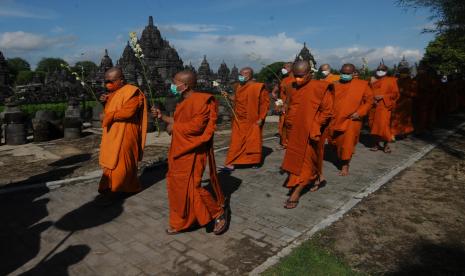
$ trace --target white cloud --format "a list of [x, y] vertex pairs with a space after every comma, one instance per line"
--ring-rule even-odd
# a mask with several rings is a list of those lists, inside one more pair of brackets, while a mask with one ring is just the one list
[[411, 63], [419, 61], [423, 55], [423, 50], [405, 48], [397, 46], [387, 45], [388, 46], [374, 48], [359, 46], [351, 46], [343, 48], [339, 48], [323, 50], [315, 50], [315, 57], [318, 63], [330, 63], [335, 69], [345, 63], [352, 63], [359, 67], [362, 63], [362, 58], [366, 59], [370, 67], [376, 67], [383, 58], [385, 64], [390, 67], [399, 62], [404, 56]]
[[303, 45], [294, 39], [289, 37], [284, 33], [271, 36], [247, 35], [227, 35], [199, 34], [191, 38], [179, 39], [172, 39], [171, 43], [177, 49], [185, 63], [192, 62], [194, 66], [198, 66], [200, 63], [204, 54], [205, 54], [213, 70], [216, 70], [223, 59], [229, 64], [235, 63], [238, 67], [245, 66], [251, 66], [257, 69], [262, 67], [261, 63], [267, 63], [275, 61], [282, 61], [293, 60]]
[[17, 31], [15, 32], [5, 32], [0, 34], [0, 48], [14, 52], [22, 52], [27, 51], [42, 50], [47, 49], [51, 47], [59, 47], [68, 46], [77, 40], [75, 36], [71, 36], [49, 37], [39, 34], [30, 33], [22, 31]]

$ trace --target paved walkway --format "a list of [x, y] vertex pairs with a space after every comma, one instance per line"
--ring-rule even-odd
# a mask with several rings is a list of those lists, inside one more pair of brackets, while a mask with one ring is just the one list
[[[98, 180], [91, 180], [50, 191], [46, 189], [25, 193], [10, 194], [0, 196], [0, 212], [2, 224], [0, 231], [0, 275], [11, 273], [15, 275], [25, 272], [49, 275], [123, 275], [238, 275], [247, 273], [300, 237], [305, 232], [339, 210], [342, 206], [377, 180], [408, 160], [413, 155], [428, 146], [429, 142], [417, 139], [406, 139], [392, 145], [393, 153], [372, 152], [362, 144], [366, 142], [363, 135], [351, 168], [351, 175], [345, 178], [339, 177], [335, 166], [328, 159], [324, 165], [328, 184], [317, 192], [304, 194], [297, 209], [287, 210], [282, 207], [287, 191], [282, 185], [286, 176], [278, 173], [284, 152], [279, 150], [276, 138], [264, 143], [265, 162], [262, 168], [237, 170], [231, 175], [219, 175], [227, 193], [231, 195], [232, 218], [229, 231], [221, 236], [216, 236], [202, 228], [185, 234], [169, 236], [164, 233], [167, 223], [167, 199], [165, 178], [166, 167], [161, 167], [145, 172], [141, 177], [146, 189], [142, 192], [114, 206], [103, 208], [93, 205]], [[217, 163], [221, 165], [226, 152], [218, 152]], [[437, 137], [443, 136], [446, 130], [438, 130]], [[464, 119], [459, 117], [454, 123]]]

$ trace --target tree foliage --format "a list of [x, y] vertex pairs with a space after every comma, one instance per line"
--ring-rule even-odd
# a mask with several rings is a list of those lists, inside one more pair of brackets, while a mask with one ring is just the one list
[[68, 63], [62, 59], [60, 58], [44, 58], [40, 60], [37, 66], [36, 71], [47, 72], [45, 73], [49, 72], [52, 73], [53, 72], [61, 69], [61, 64], [69, 65], [68, 64]]
[[421, 62], [421, 65], [447, 75], [455, 73], [465, 73], [465, 36], [458, 38], [451, 39], [447, 34], [441, 34], [428, 44], [423, 58]]
[[461, 36], [465, 35], [465, 1], [461, 0], [397, 0], [398, 4], [403, 7], [416, 9], [419, 8], [428, 8], [432, 14], [431, 18], [434, 22], [434, 27], [424, 31], [431, 31], [441, 33], [446, 33], [453, 34], [457, 36]]
[[98, 67], [94, 62], [90, 61], [79, 61], [73, 66], [72, 70], [80, 75], [83, 73], [85, 79], [87, 78], [93, 73], [97, 71]]
[[277, 81], [277, 77], [282, 78], [281, 70], [285, 62], [278, 61], [280, 62], [275, 62], [266, 66], [262, 68], [256, 76], [257, 81], [262, 82], [270, 83], [274, 81]]

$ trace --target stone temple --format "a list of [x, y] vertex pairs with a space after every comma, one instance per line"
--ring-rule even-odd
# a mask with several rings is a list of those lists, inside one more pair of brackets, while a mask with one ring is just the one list
[[299, 54], [296, 56], [295, 61], [302, 60], [304, 60], [312, 63], [313, 66], [316, 67], [316, 62], [313, 56], [310, 52], [310, 51], [307, 47], [305, 42], [304, 41], [304, 45]]

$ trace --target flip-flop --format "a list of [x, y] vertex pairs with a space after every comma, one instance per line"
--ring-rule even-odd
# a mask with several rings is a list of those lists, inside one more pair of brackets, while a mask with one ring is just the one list
[[[284, 207], [286, 209], [293, 209], [297, 207], [299, 202], [299, 200], [294, 201], [288, 200], [287, 199], [286, 204]], [[289, 207], [290, 204], [294, 204], [294, 206], [293, 207]]]
[[220, 235], [224, 233], [227, 229], [228, 222], [227, 217], [228, 219], [228, 212], [229, 212], [227, 208], [226, 209], [225, 207], [224, 212], [222, 215], [215, 219], [215, 226], [223, 220], [224, 220], [224, 222], [223, 226], [219, 229], [215, 231], [213, 231], [215, 235]]
[[165, 232], [167, 235], [176, 235], [181, 233], [181, 232], [171, 229], [166, 229]]
[[236, 168], [222, 167], [218, 169], [220, 170], [218, 171], [223, 172], [233, 172], [235, 169]]

